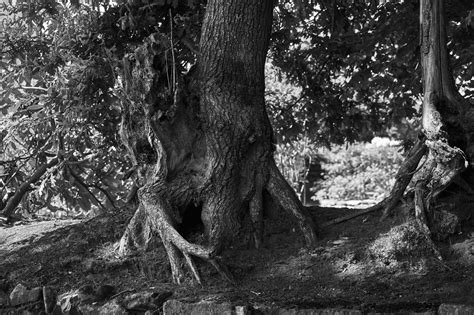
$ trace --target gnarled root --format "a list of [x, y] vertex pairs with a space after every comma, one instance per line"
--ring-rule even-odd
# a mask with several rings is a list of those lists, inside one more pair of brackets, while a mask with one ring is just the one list
[[315, 245], [317, 240], [317, 229], [307, 209], [303, 207], [294, 190], [291, 188], [278, 169], [273, 160], [269, 166], [270, 172], [270, 176], [267, 184], [266, 189], [274, 200], [284, 209], [290, 212], [297, 220], [300, 228], [305, 238], [307, 246], [311, 247]]
[[398, 203], [400, 199], [403, 195], [407, 187], [416, 171], [416, 169], [420, 161], [427, 151], [427, 148], [424, 142], [424, 137], [421, 137], [415, 144], [413, 148], [409, 152], [406, 158], [396, 175], [396, 181], [388, 197], [382, 201], [379, 205], [383, 208], [383, 213], [381, 219], [382, 220], [386, 219], [391, 213]]
[[128, 226], [125, 233], [120, 241], [118, 250], [120, 254], [129, 254], [134, 248], [145, 249], [154, 233], [158, 233], [161, 238], [168, 256], [172, 273], [173, 283], [181, 284], [185, 277], [185, 273], [182, 262], [184, 257], [184, 261], [196, 282], [201, 284], [202, 280], [192, 256], [198, 257], [212, 264], [223, 277], [230, 282], [234, 282], [232, 276], [216, 255], [216, 248], [213, 246], [204, 246], [191, 243], [181, 236], [176, 229], [177, 224], [172, 212], [172, 208], [166, 199], [155, 193], [145, 192], [141, 188], [140, 195], [141, 204]]

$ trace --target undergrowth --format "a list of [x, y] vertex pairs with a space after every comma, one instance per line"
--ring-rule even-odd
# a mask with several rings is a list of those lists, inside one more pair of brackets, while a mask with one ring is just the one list
[[299, 191], [303, 181], [304, 167], [304, 157], [310, 157], [312, 161], [320, 164], [323, 172], [321, 177], [311, 184], [311, 189], [314, 194], [313, 199], [318, 200], [327, 199], [350, 200], [380, 199], [390, 191], [395, 181], [395, 175], [403, 160], [400, 146], [391, 145], [388, 141], [382, 144], [362, 143], [334, 146], [330, 149], [318, 147], [306, 139], [302, 139], [290, 143], [278, 145], [275, 155], [275, 159], [283, 174], [295, 190]]

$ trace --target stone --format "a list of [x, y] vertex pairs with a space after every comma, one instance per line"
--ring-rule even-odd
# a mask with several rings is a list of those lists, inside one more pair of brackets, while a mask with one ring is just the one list
[[233, 306], [229, 303], [220, 303], [204, 301], [199, 302], [195, 303], [187, 303], [176, 300], [169, 300], [164, 303], [163, 308], [163, 315], [179, 315], [184, 314], [197, 315], [201, 314], [214, 315], [232, 315], [233, 311]]
[[279, 315], [362, 315], [362, 312], [360, 310], [344, 309], [280, 309], [275, 312], [272, 312], [272, 314]]
[[10, 295], [10, 301], [12, 306], [14, 306], [26, 303], [34, 302], [40, 300], [42, 297], [42, 289], [41, 287], [37, 287], [30, 290], [26, 287], [21, 284], [18, 284], [13, 290]]
[[0, 291], [0, 306], [6, 306], [10, 304], [10, 299], [8, 295], [8, 294], [1, 290]]
[[238, 315], [250, 315], [251, 313], [248, 306], [236, 306], [235, 309], [235, 314]]
[[463, 305], [449, 304], [442, 304], [439, 306], [438, 313], [440, 315], [474, 315], [474, 306]]
[[123, 308], [115, 299], [110, 301], [103, 305], [88, 305], [90, 304], [79, 305], [78, 308], [80, 314], [85, 315], [124, 315], [128, 314], [128, 311], [124, 308]]
[[126, 309], [131, 310], [154, 310], [160, 308], [163, 304], [173, 293], [168, 291], [162, 292], [150, 291], [141, 292], [132, 294], [125, 297], [123, 303]]
[[[87, 294], [83, 291], [77, 290], [72, 290], [74, 291], [67, 292], [58, 296], [57, 301], [57, 306], [59, 306], [59, 314], [78, 314], [77, 308], [81, 302], [85, 302], [85, 303], [93, 301], [93, 296]], [[53, 313], [54, 315], [57, 308], [56, 306]]]

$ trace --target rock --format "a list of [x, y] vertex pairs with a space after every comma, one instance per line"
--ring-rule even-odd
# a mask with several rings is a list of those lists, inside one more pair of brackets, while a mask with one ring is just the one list
[[10, 304], [10, 300], [8, 294], [1, 290], [0, 291], [0, 306], [5, 306]]
[[77, 312], [77, 306], [79, 305], [80, 301], [77, 291], [72, 291], [60, 295], [59, 297], [58, 295], [57, 303], [53, 311], [53, 314], [76, 314]]
[[251, 313], [248, 306], [236, 306], [235, 309], [235, 314], [238, 315], [250, 315]]
[[128, 314], [127, 310], [124, 308], [119, 304], [118, 304], [116, 300], [112, 300], [101, 306], [99, 305], [79, 305], [78, 308], [80, 314], [85, 315], [124, 315]]
[[275, 311], [270, 312], [272, 313], [270, 314], [281, 315], [360, 315], [363, 313], [359, 310], [345, 309], [279, 309]]
[[55, 291], [50, 287], [46, 286], [44, 286], [43, 289], [43, 296], [44, 306], [46, 313], [51, 313], [55, 307], [57, 295]]
[[26, 303], [33, 302], [40, 300], [42, 297], [42, 289], [41, 287], [37, 287], [30, 290], [26, 287], [21, 284], [18, 284], [13, 290], [10, 295], [11, 306], [12, 305], [14, 306]]
[[229, 303], [220, 303], [204, 301], [199, 302], [195, 303], [187, 303], [176, 300], [169, 300], [164, 303], [163, 308], [163, 315], [179, 315], [184, 314], [197, 315], [201, 314], [216, 315], [231, 315], [233, 312], [233, 306]]
[[438, 310], [438, 314], [441, 315], [470, 315], [474, 314], [474, 306], [463, 305], [447, 304], [441, 304]]
[[162, 292], [150, 291], [141, 292], [132, 294], [125, 297], [123, 301], [125, 308], [131, 310], [154, 310], [160, 308], [163, 304], [173, 293], [168, 291]]
[[57, 299], [57, 305], [59, 306], [60, 310], [63, 314], [76, 314], [78, 306], [82, 303], [91, 303], [96, 301], [95, 291], [93, 287], [89, 285], [85, 285], [77, 290], [74, 290], [60, 295]]

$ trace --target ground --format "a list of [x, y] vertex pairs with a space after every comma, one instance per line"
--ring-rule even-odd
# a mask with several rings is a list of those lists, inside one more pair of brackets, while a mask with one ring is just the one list
[[[209, 299], [257, 306], [261, 305], [305, 308], [340, 307], [360, 309], [364, 311], [421, 311], [435, 309], [442, 303], [474, 304], [474, 234], [469, 228], [457, 231], [455, 235], [438, 244], [444, 257], [440, 262], [423, 249], [406, 246], [404, 240], [410, 239], [417, 247], [416, 232], [410, 224], [403, 222], [402, 216], [380, 222], [380, 213], [374, 213], [324, 228], [316, 249], [304, 249], [301, 235], [289, 216], [272, 214], [266, 221], [265, 247], [257, 250], [244, 246], [226, 253], [224, 257], [237, 280], [237, 285], [231, 285], [220, 278], [213, 268], [203, 262], [199, 265], [206, 284], [200, 286], [191, 282], [179, 286], [172, 284], [167, 257], [160, 243], [148, 252], [125, 258], [115, 257], [115, 245], [122, 234], [133, 211], [123, 210], [87, 220], [78, 220], [31, 222], [10, 227], [0, 227], [0, 289], [9, 292], [18, 282], [28, 286], [51, 285], [61, 293], [89, 284], [95, 285], [112, 284], [118, 292], [153, 288], [174, 292], [173, 298], [194, 301]], [[311, 215], [321, 224], [354, 210], [348, 209], [314, 208]], [[473, 227], [472, 217], [467, 217]], [[248, 241], [243, 238], [241, 245]]]

